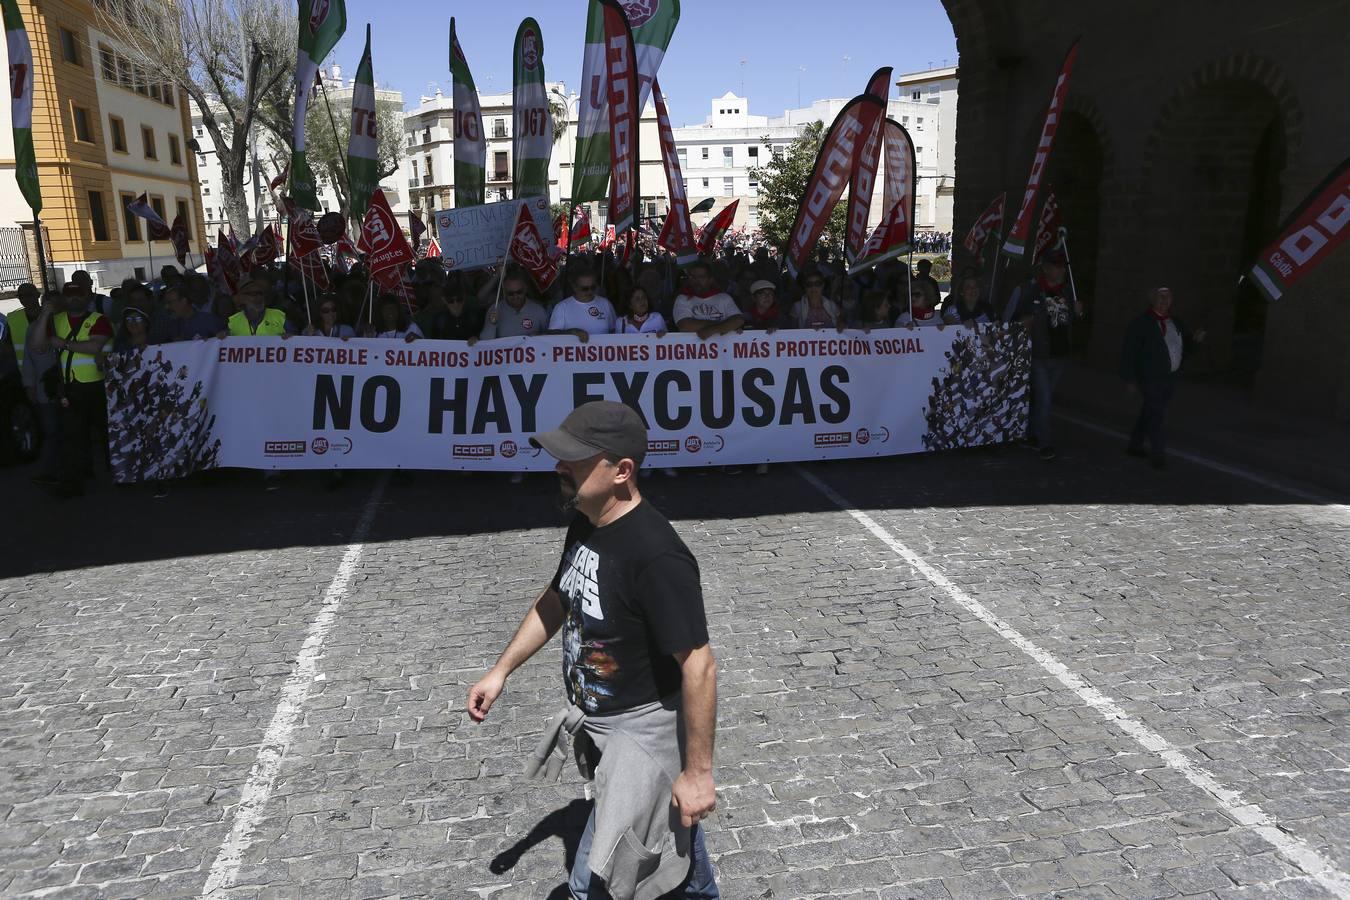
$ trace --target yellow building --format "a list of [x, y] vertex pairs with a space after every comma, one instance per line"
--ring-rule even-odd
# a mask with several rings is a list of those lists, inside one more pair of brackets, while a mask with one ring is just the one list
[[[41, 220], [48, 238], [47, 261], [61, 283], [76, 269], [88, 269], [96, 284], [108, 289], [127, 277], [155, 278], [161, 265], [176, 262], [168, 240], [147, 243], [146, 224], [126, 211], [126, 203], [147, 192], [152, 205], [168, 224], [180, 213], [188, 223], [193, 261], [200, 265], [204, 237], [195, 156], [188, 148], [190, 110], [185, 92], [151, 81], [141, 67], [133, 65], [98, 27], [94, 5], [86, 0], [17, 0], [32, 47], [34, 74], [33, 137], [43, 202]], [[19, 195], [15, 180], [9, 103], [4, 103], [0, 124], [0, 227], [31, 226], [31, 213]]]

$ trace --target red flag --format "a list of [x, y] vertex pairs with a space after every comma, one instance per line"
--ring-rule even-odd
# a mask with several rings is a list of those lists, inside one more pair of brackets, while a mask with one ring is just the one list
[[1043, 252], [1058, 241], [1061, 220], [1059, 207], [1054, 192], [1049, 191], [1039, 223], [1032, 256], [1033, 262], [1038, 259]]
[[577, 210], [577, 216], [572, 225], [569, 236], [569, 247], [575, 247], [580, 244], [589, 243], [592, 238], [588, 212], [585, 206]]
[[981, 255], [985, 243], [991, 233], [997, 233], [1001, 228], [1005, 212], [1006, 194], [1000, 194], [981, 215], [972, 226], [964, 241], [964, 246], [969, 252], [977, 257]]
[[616, 231], [614, 225], [607, 225], [603, 236], [600, 242], [600, 249], [604, 250], [612, 246], [616, 239]]
[[729, 229], [735, 218], [740, 199], [736, 199], [729, 205], [723, 209], [704, 226], [698, 237], [697, 244], [697, 249], [700, 255], [709, 256], [714, 252], [718, 241]]
[[293, 204], [287, 198], [285, 202], [289, 217], [289, 230], [288, 239], [291, 257], [306, 257], [320, 249], [323, 245], [311, 212], [303, 207]]
[[223, 267], [216, 251], [209, 246], [204, 248], [204, 253], [208, 276], [208, 279], [218, 292], [233, 295], [237, 290], [237, 281], [232, 282]]
[[275, 192], [281, 185], [285, 183], [289, 175], [290, 162], [288, 159], [279, 172], [269, 183], [269, 190]]
[[631, 258], [634, 248], [636, 247], [639, 230], [635, 228], [628, 231], [625, 235], [623, 251], [619, 263], [619, 267], [623, 268], [627, 267]]
[[1277, 238], [1260, 253], [1250, 273], [1260, 291], [1272, 301], [1280, 299], [1286, 290], [1294, 285], [1350, 237], [1350, 159], [1347, 159], [1294, 210]]
[[914, 221], [916, 196], [915, 186], [916, 152], [910, 135], [902, 125], [888, 117], [883, 123], [884, 140], [885, 182], [883, 196], [883, 210], [890, 210], [903, 200], [907, 205], [907, 217], [910, 223]]
[[616, 0], [599, 0], [602, 9], [605, 53], [604, 61], [610, 132], [611, 180], [609, 218], [615, 225], [616, 233], [621, 233], [635, 226], [639, 197], [639, 160], [638, 156], [639, 102], [638, 65], [632, 31], [623, 6]]
[[270, 266], [281, 252], [273, 225], [268, 224], [259, 236], [258, 242], [253, 254], [255, 266]]
[[143, 193], [140, 197], [133, 201], [128, 202], [126, 206], [127, 210], [136, 216], [146, 220], [148, 237], [152, 240], [167, 240], [171, 238], [171, 232], [169, 227], [149, 203], [147, 193]]
[[559, 273], [557, 249], [544, 241], [535, 224], [526, 204], [521, 204], [514, 227], [508, 256], [526, 269], [540, 290], [545, 291], [553, 284]]
[[422, 219], [414, 212], [409, 210], [409, 220], [412, 251], [415, 256], [420, 246], [422, 235], [427, 231], [426, 226]]
[[181, 215], [175, 218], [170, 231], [170, 241], [173, 246], [178, 263], [182, 266], [186, 266], [186, 259], [189, 249], [189, 233]]
[[235, 253], [239, 263], [242, 274], [249, 274], [256, 266], [256, 260], [254, 256], [259, 240], [259, 236], [254, 235], [240, 247]]
[[910, 237], [910, 224], [908, 220], [908, 202], [906, 198], [902, 198], [901, 202], [896, 203], [874, 231], [860, 253], [856, 264], [849, 269], [849, 274], [852, 275], [900, 255], [909, 249]]
[[390, 267], [371, 273], [371, 277], [384, 293], [393, 294], [411, 308], [414, 300], [414, 294], [404, 277], [401, 269], [397, 267]]
[[293, 251], [290, 260], [290, 266], [310, 281], [321, 291], [331, 290], [331, 284], [322, 260], [322, 255], [317, 253], [311, 253], [304, 256], [297, 256]]
[[429, 241], [425, 257], [427, 259], [440, 259], [442, 255], [441, 248], [436, 237], [433, 236]]
[[804, 264], [827, 226], [830, 216], [847, 186], [852, 174], [854, 163], [868, 137], [868, 126], [872, 116], [884, 111], [884, 105], [880, 99], [869, 94], [862, 94], [852, 99], [840, 112], [824, 138], [790, 235], [787, 256], [788, 270], [795, 275]]
[[232, 292], [237, 288], [242, 271], [238, 257], [233, 246], [223, 230], [218, 230], [216, 260]]
[[658, 246], [674, 254], [678, 265], [685, 265], [696, 259], [697, 251], [689, 209], [672, 128], [664, 98], [658, 83], [654, 79], [652, 92], [657, 112], [662, 157], [666, 172], [670, 204], [670, 209], [657, 241]]
[[557, 247], [562, 250], [568, 249], [570, 243], [569, 224], [565, 214], [560, 214], [554, 222], [554, 230], [557, 237]]
[[372, 195], [363, 224], [359, 245], [367, 254], [367, 266], [372, 274], [397, 267], [415, 261], [415, 257], [387, 202], [383, 190], [377, 188]]
[[863, 122], [866, 139], [855, 159], [849, 185], [848, 213], [845, 252], [851, 258], [857, 258], [867, 237], [867, 222], [879, 164], [883, 132], [882, 126], [889, 94], [891, 67], [884, 67], [875, 71], [865, 93], [881, 101], [879, 106], [865, 107]]
[[1078, 51], [1078, 43], [1076, 40], [1067, 53], [1053, 91], [1027, 185], [1018, 214], [1001, 251], [1011, 256], [1023, 256], [1030, 238], [1030, 229], [1040, 185], [1054, 142], [1059, 122], [1063, 112], [1070, 79]]

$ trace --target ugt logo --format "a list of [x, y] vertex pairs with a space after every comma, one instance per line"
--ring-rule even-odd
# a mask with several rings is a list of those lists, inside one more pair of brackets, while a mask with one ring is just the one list
[[385, 249], [393, 240], [393, 224], [384, 210], [373, 206], [369, 211], [369, 218], [365, 228], [366, 242], [373, 252]]
[[538, 36], [533, 29], [529, 29], [524, 33], [522, 52], [522, 60], [526, 69], [532, 71], [536, 69], [539, 61]]
[[636, 29], [654, 17], [660, 7], [660, 0], [620, 0], [631, 28]]
[[308, 20], [308, 27], [312, 33], [317, 33], [328, 17], [331, 9], [330, 4], [330, 0], [312, 0], [310, 16]]

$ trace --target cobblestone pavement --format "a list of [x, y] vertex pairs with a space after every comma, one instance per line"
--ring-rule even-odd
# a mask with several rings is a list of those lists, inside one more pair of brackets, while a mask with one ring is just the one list
[[[1237, 817], [1165, 755], [1148, 749], [886, 545], [788, 465], [760, 478], [719, 474], [652, 480], [649, 490], [699, 556], [720, 669], [719, 808], [708, 837], [725, 898], [1094, 897], [1325, 897], [1350, 868], [1350, 516], [1345, 507], [1294, 505], [1278, 493], [1184, 464], [1157, 475], [1094, 434], [1074, 432], [1073, 451], [1053, 465], [1011, 448], [807, 468], [970, 598], [1047, 653], [1247, 805]], [[269, 494], [247, 474], [186, 488], [158, 504], [139, 492], [97, 496], [38, 516], [0, 589], [0, 895], [68, 897], [199, 896], [239, 810], [242, 788], [376, 476], [360, 474], [331, 494], [304, 476]], [[324, 644], [288, 749], [228, 897], [555, 897], [588, 808], [575, 771], [551, 786], [523, 779], [521, 759], [561, 700], [556, 645], [516, 674], [486, 724], [475, 727], [461, 711], [466, 689], [492, 661], [555, 563], [561, 533], [547, 478], [512, 487], [499, 478], [422, 474], [390, 481]], [[1263, 815], [1330, 867], [1319, 881], [1248, 823]], [[66, 521], [100, 521], [97, 549], [49, 540]]]

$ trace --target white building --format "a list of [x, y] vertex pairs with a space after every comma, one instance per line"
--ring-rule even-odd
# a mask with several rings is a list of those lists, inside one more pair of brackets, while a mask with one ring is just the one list
[[[751, 171], [770, 162], [771, 154], [787, 148], [812, 122], [821, 121], [828, 127], [849, 100], [845, 98], [818, 100], [808, 107], [786, 110], [780, 117], [750, 115], [748, 99], [729, 92], [711, 102], [709, 115], [702, 124], [674, 128], [676, 145], [691, 207], [711, 196], [716, 201], [709, 217], [739, 198], [735, 225], [753, 230], [758, 224], [758, 185]], [[898, 83], [902, 96], [889, 101], [887, 113], [906, 128], [915, 143], [917, 172], [916, 230], [951, 231], [954, 174], [956, 69], [948, 68], [904, 76]], [[881, 218], [882, 185], [879, 181], [873, 200], [870, 221], [874, 226]]]
[[[244, 170], [245, 190], [250, 219], [256, 232], [264, 222], [277, 222], [278, 216], [268, 184], [287, 163], [289, 155], [277, 150], [260, 125], [255, 122], [253, 155]], [[218, 230], [229, 227], [222, 184], [224, 174], [212, 138], [201, 122], [200, 112], [194, 106], [192, 118], [192, 140], [196, 142], [197, 166], [201, 189], [201, 197], [208, 237], [213, 243]], [[322, 71], [322, 78], [329, 101], [338, 115], [347, 115], [355, 80], [344, 81], [340, 67], [334, 64]], [[396, 216], [408, 210], [406, 181], [397, 172], [383, 180], [380, 184]], [[316, 172], [320, 213], [339, 210], [340, 203], [334, 189]], [[376, 87], [377, 106], [392, 105], [403, 106], [402, 92]], [[314, 102], [323, 103], [322, 96]]]

